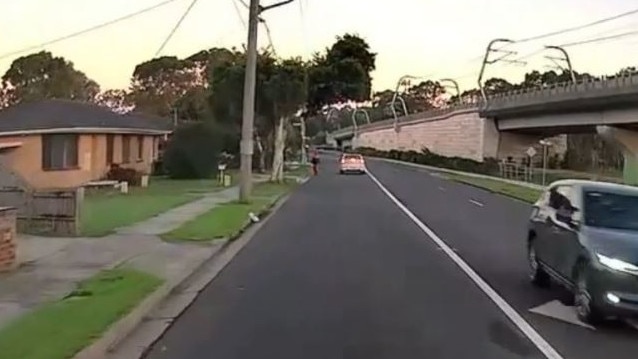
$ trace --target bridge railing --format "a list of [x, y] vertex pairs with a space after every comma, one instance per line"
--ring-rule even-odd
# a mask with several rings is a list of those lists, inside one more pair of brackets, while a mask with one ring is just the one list
[[[402, 124], [423, 119], [439, 117], [458, 111], [475, 109], [478, 110], [479, 101], [475, 99], [468, 99], [456, 104], [417, 113], [409, 114], [405, 116], [398, 117], [398, 123]], [[395, 118], [389, 118], [384, 120], [373, 122], [369, 124], [362, 124], [357, 126], [357, 131], [368, 131], [380, 128], [391, 126], [395, 123]], [[349, 126], [330, 133], [334, 137], [339, 137], [353, 134], [354, 130], [353, 126]]]
[[480, 107], [483, 110], [487, 109], [496, 110], [500, 108], [512, 108], [539, 103], [547, 103], [558, 102], [580, 98], [589, 98], [602, 97], [625, 94], [638, 93], [638, 73], [629, 73], [616, 76], [597, 78], [587, 78], [581, 79], [576, 82], [565, 82], [539, 87], [530, 87], [502, 93], [495, 94], [488, 96], [487, 103], [481, 101]]

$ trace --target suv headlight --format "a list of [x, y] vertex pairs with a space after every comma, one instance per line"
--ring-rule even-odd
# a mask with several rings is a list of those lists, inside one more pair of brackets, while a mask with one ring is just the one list
[[601, 264], [611, 269], [615, 270], [629, 273], [634, 274], [638, 274], [638, 266], [623, 261], [618, 259], [609, 257], [600, 254], [596, 254], [598, 259]]

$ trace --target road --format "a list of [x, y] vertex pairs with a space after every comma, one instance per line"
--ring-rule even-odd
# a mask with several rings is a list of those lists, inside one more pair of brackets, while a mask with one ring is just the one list
[[[530, 313], [528, 309], [557, 298], [561, 293], [533, 288], [527, 281], [524, 245], [524, 225], [529, 213], [527, 205], [471, 187], [447, 181], [423, 171], [375, 160], [368, 160], [368, 167], [373, 176], [415, 216], [411, 219], [370, 176], [340, 176], [336, 174], [336, 159], [324, 158], [320, 174], [302, 186], [205, 290], [149, 352], [147, 359], [197, 359], [212, 358], [235, 359], [325, 359], [329, 358], [362, 359], [432, 358], [455, 359], [545, 358], [554, 348], [564, 358], [592, 359], [605, 358], [634, 358], [638, 350], [636, 332], [623, 327], [606, 328], [595, 331]], [[435, 236], [449, 245], [471, 268], [463, 269], [433, 240]], [[496, 292], [492, 295], [505, 300], [499, 304], [471, 277], [472, 268]], [[434, 232], [428, 235], [414, 220]]]

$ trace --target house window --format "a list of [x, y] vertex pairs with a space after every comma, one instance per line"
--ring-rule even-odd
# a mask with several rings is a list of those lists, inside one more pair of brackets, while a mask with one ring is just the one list
[[137, 151], [137, 158], [138, 160], [142, 160], [143, 159], [144, 145], [144, 136], [140, 135], [138, 136], [137, 137], [137, 146], [138, 144]]
[[42, 168], [45, 170], [58, 170], [73, 169], [78, 167], [78, 135], [72, 134], [54, 134], [50, 135], [42, 135]]
[[114, 135], [110, 134], [107, 134], [106, 139], [106, 161], [108, 165], [112, 164], [114, 161], [113, 162], [114, 156]]
[[130, 136], [126, 135], [122, 135], [122, 163], [128, 163], [130, 162], [131, 146]]

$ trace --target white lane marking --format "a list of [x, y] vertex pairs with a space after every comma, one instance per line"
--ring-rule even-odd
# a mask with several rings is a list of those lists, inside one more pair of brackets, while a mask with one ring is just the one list
[[368, 175], [388, 198], [393, 202], [437, 245], [447, 254], [450, 258], [494, 303], [548, 359], [564, 359], [531, 325], [484, 280], [443, 240], [432, 230], [428, 227], [386, 188], [372, 173], [368, 172]]
[[485, 205], [480, 202], [470, 199], [469, 202], [477, 206], [482, 207]]
[[445, 192], [446, 192], [446, 189], [442, 187], [438, 187], [439, 190]]

